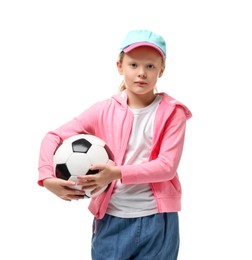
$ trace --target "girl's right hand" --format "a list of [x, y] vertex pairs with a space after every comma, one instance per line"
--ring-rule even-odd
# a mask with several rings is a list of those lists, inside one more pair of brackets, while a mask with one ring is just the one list
[[86, 193], [82, 190], [77, 190], [70, 187], [76, 185], [76, 183], [72, 181], [68, 181], [57, 178], [48, 178], [43, 181], [43, 184], [46, 188], [57, 196], [64, 200], [68, 201], [75, 200], [83, 199], [85, 194]]

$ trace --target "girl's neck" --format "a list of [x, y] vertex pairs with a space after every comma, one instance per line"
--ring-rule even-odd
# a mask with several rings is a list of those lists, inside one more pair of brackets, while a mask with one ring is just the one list
[[144, 95], [137, 95], [133, 93], [128, 93], [128, 106], [133, 109], [143, 108], [146, 107], [151, 104], [154, 100], [156, 96], [154, 96], [156, 95], [152, 92], [149, 93]]

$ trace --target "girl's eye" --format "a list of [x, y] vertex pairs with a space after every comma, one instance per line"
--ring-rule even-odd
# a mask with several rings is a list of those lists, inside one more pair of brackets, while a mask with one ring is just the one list
[[136, 68], [138, 66], [134, 63], [132, 63], [129, 65], [133, 68]]
[[147, 66], [149, 70], [150, 69], [153, 69], [154, 67], [154, 65], [151, 65], [151, 64]]

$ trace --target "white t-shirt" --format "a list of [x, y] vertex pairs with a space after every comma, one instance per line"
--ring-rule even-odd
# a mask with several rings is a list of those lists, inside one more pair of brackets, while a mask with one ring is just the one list
[[[153, 193], [149, 184], [136, 184], [128, 185], [122, 184], [120, 180], [118, 180], [108, 206], [107, 213], [114, 216], [125, 218], [129, 218], [140, 217], [154, 214], [158, 212], [156, 202]], [[155, 100], [148, 106], [140, 109], [131, 109], [134, 115], [134, 120], [125, 158], [125, 165], [140, 164], [148, 161], [152, 144], [153, 136], [153, 129], [156, 111], [161, 98], [161, 96], [156, 96]]]

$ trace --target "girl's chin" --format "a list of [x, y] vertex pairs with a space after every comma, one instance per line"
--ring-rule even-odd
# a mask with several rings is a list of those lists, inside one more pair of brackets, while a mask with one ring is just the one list
[[150, 90], [143, 87], [137, 87], [133, 89], [128, 90], [131, 92], [131, 93], [139, 95], [145, 95], [149, 94], [154, 93], [154, 89], [152, 89]]

